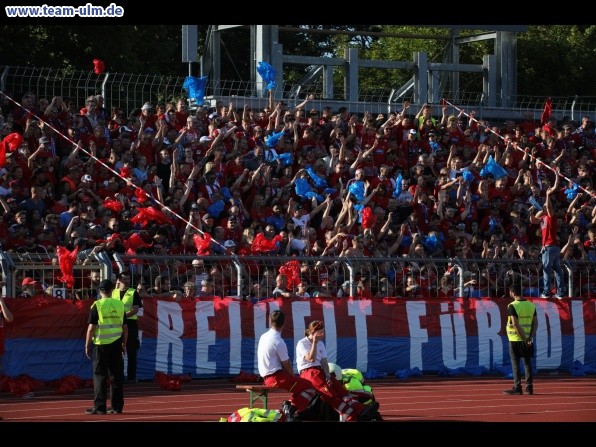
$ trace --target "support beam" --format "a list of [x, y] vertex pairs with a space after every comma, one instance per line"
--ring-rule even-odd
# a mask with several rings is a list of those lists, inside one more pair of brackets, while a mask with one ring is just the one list
[[459, 37], [455, 39], [456, 44], [460, 45], [463, 44], [477, 42], [491, 39], [495, 39], [497, 37], [497, 33], [496, 32], [493, 32], [489, 33], [484, 33], [471, 36]]
[[416, 69], [414, 73], [414, 78], [415, 86], [413, 92], [412, 102], [422, 104], [428, 101], [428, 58], [426, 53], [422, 52], [415, 52], [413, 56]]
[[354, 102], [358, 101], [359, 93], [359, 64], [358, 49], [354, 48], [349, 48], [345, 50], [345, 57], [347, 62], [346, 71], [346, 100]]

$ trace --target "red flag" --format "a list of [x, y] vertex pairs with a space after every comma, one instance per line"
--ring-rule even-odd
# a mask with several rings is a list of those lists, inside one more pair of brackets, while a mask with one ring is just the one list
[[287, 280], [286, 283], [288, 289], [292, 289], [300, 283], [300, 262], [296, 260], [291, 260], [284, 264], [278, 269], [279, 273], [285, 275]]
[[204, 233], [204, 236], [196, 233], [193, 237], [194, 244], [197, 249], [197, 255], [207, 255], [211, 254], [210, 248], [211, 236], [209, 233]]
[[[124, 240], [123, 244], [126, 249], [126, 254], [134, 256], [141, 248], [151, 247], [154, 244], [149, 243], [142, 239], [139, 233], [133, 233], [129, 238]], [[132, 264], [141, 265], [143, 260], [135, 258], [130, 261]]]
[[103, 73], [105, 69], [105, 65], [104, 62], [99, 59], [94, 59], [93, 62], [94, 66], [94, 70], [93, 70], [95, 74], [99, 75]]
[[15, 133], [8, 134], [3, 140], [7, 145], [7, 147], [8, 151], [12, 152], [16, 151], [23, 142], [23, 137], [21, 134], [14, 132]]
[[181, 384], [182, 380], [181, 376], [168, 374], [163, 373], [158, 371], [155, 375], [155, 381], [164, 389], [174, 391], [181, 391]]
[[116, 212], [119, 213], [123, 211], [123, 204], [119, 201], [109, 197], [106, 197], [104, 200], [103, 206], [106, 208]]
[[137, 214], [128, 220], [134, 223], [138, 223], [145, 227], [152, 221], [163, 224], [173, 224], [172, 220], [161, 211], [153, 207], [147, 207], [139, 209]]
[[276, 242], [280, 241], [284, 238], [280, 235], [276, 235], [273, 239], [269, 240], [265, 237], [263, 233], [257, 233], [253, 241], [251, 248], [253, 252], [267, 252], [275, 250], [275, 246]]
[[121, 241], [122, 241], [122, 238], [120, 234], [118, 233], [112, 233], [106, 240], [107, 242], [111, 242], [118, 239]]
[[68, 288], [74, 287], [73, 267], [79, 250], [77, 245], [71, 253], [66, 247], [61, 246], [57, 246], [56, 252], [58, 256], [59, 265], [62, 274], [57, 277], [58, 280], [64, 282]]
[[136, 197], [138, 202], [141, 203], [143, 203], [147, 201], [148, 199], [147, 193], [141, 188], [140, 187], [136, 187], [134, 193], [135, 197]]
[[120, 173], [121, 177], [126, 178], [132, 178], [132, 170], [131, 168], [127, 166], [124, 166], [120, 168]]
[[543, 112], [541, 118], [541, 125], [545, 125], [548, 121], [552, 113], [552, 102], [550, 97], [546, 99]]
[[4, 141], [0, 141], [0, 168], [3, 168], [6, 164], [6, 144]]
[[124, 240], [123, 244], [127, 250], [131, 251], [131, 254], [136, 254], [139, 248], [151, 247], [152, 243], [145, 242], [138, 233], [133, 233], [128, 239]]
[[370, 207], [366, 207], [362, 210], [361, 219], [362, 227], [365, 229], [372, 228], [375, 224], [377, 219], [372, 210]]
[[23, 141], [23, 136], [16, 132], [8, 135], [0, 142], [0, 169], [6, 165], [6, 155], [7, 151], [12, 152], [16, 151]]

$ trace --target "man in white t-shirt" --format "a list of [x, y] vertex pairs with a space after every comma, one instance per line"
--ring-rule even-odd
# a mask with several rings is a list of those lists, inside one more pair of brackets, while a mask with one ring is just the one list
[[290, 407], [285, 414], [287, 421], [293, 421], [302, 412], [306, 410], [317, 395], [316, 391], [308, 380], [295, 376], [289, 357], [287, 346], [281, 335], [285, 322], [286, 314], [280, 310], [273, 310], [269, 317], [270, 329], [260, 336], [257, 349], [258, 371], [264, 381], [264, 385], [283, 389], [293, 392], [290, 401]]

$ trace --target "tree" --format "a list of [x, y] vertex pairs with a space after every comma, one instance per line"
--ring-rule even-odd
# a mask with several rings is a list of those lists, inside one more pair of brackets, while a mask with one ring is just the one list
[[518, 34], [518, 93], [526, 95], [559, 96], [596, 96], [596, 85], [593, 80], [593, 74], [596, 69], [596, 26], [592, 25], [531, 25], [527, 33]]
[[[3, 65], [63, 68], [69, 70], [91, 70], [94, 57], [104, 60], [107, 71], [125, 73], [157, 73], [165, 75], [184, 76], [188, 73], [187, 65], [181, 62], [181, 25], [43, 25], [0, 25]], [[596, 96], [596, 87], [592, 78], [596, 68], [596, 25], [530, 25], [528, 31], [518, 34], [518, 94], [545, 96]], [[449, 29], [437, 27], [385, 25], [311, 25], [287, 26], [292, 28], [291, 32], [280, 27], [279, 40], [286, 54], [343, 57], [345, 47], [357, 47], [361, 59], [385, 59], [411, 61], [415, 51], [427, 52], [430, 61], [439, 62], [446, 61]], [[248, 26], [226, 30], [222, 35], [222, 62], [221, 79], [247, 82], [251, 80], [250, 33]], [[364, 69], [360, 76], [362, 89], [384, 88], [388, 89], [400, 87], [411, 78], [413, 73], [403, 70], [382, 70]], [[482, 64], [482, 56], [493, 52], [492, 41], [481, 41], [460, 46], [460, 63]], [[460, 77], [460, 89], [480, 92], [482, 87], [480, 74], [463, 73]], [[283, 77], [286, 84], [296, 83], [303, 77], [309, 66], [285, 66]], [[199, 25], [199, 52], [203, 54], [208, 29], [208, 25]], [[343, 72], [340, 68], [336, 73], [336, 84], [341, 85]], [[475, 30], [462, 30], [460, 35], [473, 34]], [[428, 38], [392, 37], [393, 36], [428, 36]], [[347, 34], [336, 34], [340, 30]]]

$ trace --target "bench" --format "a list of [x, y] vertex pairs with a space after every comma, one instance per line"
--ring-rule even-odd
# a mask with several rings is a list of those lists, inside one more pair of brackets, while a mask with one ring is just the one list
[[263, 404], [263, 409], [268, 409], [268, 393], [273, 392], [282, 391], [287, 393], [287, 391], [283, 389], [275, 387], [266, 386], [261, 384], [252, 384], [250, 385], [236, 385], [236, 389], [244, 390], [249, 393], [249, 408], [253, 408], [256, 401], [260, 400]]

